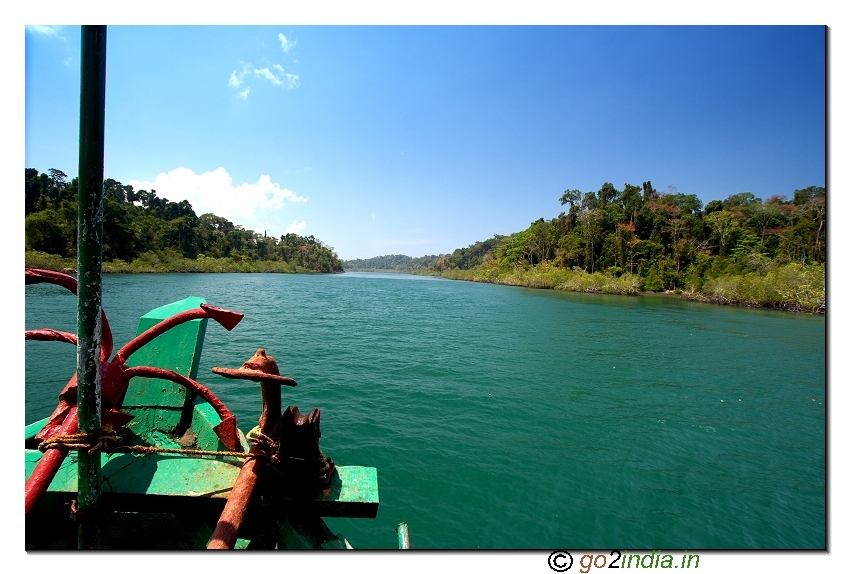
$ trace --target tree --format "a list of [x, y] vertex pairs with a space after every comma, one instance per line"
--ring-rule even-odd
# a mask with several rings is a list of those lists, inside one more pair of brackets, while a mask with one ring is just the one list
[[103, 204], [104, 213], [103, 222], [103, 256], [105, 260], [119, 259], [130, 263], [138, 254], [134, 249], [134, 240], [130, 223], [130, 215], [125, 209], [124, 205], [111, 197], [104, 197]]
[[666, 201], [677, 208], [683, 213], [694, 214], [699, 213], [702, 208], [702, 201], [694, 194], [688, 194], [676, 193], [665, 196]]
[[556, 263], [562, 267], [571, 267], [579, 265], [583, 249], [583, 245], [582, 238], [578, 235], [574, 233], [570, 233], [560, 238], [556, 252]]
[[656, 190], [652, 186], [651, 181], [647, 181], [642, 184], [643, 196], [644, 200], [647, 201], [656, 198], [658, 194]]
[[704, 215], [706, 216], [723, 209], [723, 203], [719, 200], [712, 200], [705, 206]]
[[771, 202], [758, 205], [753, 209], [752, 218], [756, 223], [761, 233], [761, 244], [764, 245], [764, 241], [767, 230], [774, 221], [778, 220], [781, 216], [781, 211], [776, 203]]
[[706, 222], [717, 237], [719, 241], [719, 254], [724, 256], [727, 252], [727, 248], [732, 231], [738, 224], [736, 219], [731, 212], [724, 210], [714, 212], [704, 218]]
[[584, 194], [581, 200], [581, 209], [585, 211], [596, 209], [602, 206], [598, 198], [594, 192], [589, 192]]
[[603, 229], [600, 223], [600, 213], [598, 209], [589, 209], [581, 213], [579, 217], [581, 224], [579, 227], [585, 243], [585, 267], [589, 261], [590, 273], [595, 272], [596, 254], [597, 246], [603, 237]]
[[66, 230], [58, 213], [53, 210], [44, 210], [32, 214], [25, 218], [25, 240], [27, 248], [51, 254], [66, 256], [68, 248], [68, 242]]
[[731, 210], [738, 208], [744, 213], [749, 213], [754, 206], [762, 204], [762, 200], [750, 192], [744, 192], [732, 195], [722, 202], [725, 210]]
[[683, 218], [673, 218], [669, 220], [669, 227], [672, 237], [672, 243], [673, 253], [676, 265], [677, 272], [681, 270], [681, 260], [686, 251], [687, 242], [681, 237], [688, 228], [688, 221]]
[[528, 258], [533, 266], [534, 264], [534, 256], [536, 256], [537, 264], [541, 263], [547, 259], [554, 242], [551, 226], [542, 218], [532, 223], [529, 229], [530, 232], [527, 241], [528, 248], [533, 257]]
[[643, 201], [641, 197], [641, 188], [637, 186], [629, 184], [625, 184], [624, 189], [620, 197], [623, 209], [629, 216], [631, 222], [635, 222], [637, 216], [637, 212], [641, 209]]
[[610, 183], [606, 181], [600, 189], [598, 193], [598, 197], [600, 201], [603, 208], [611, 201], [616, 201], [619, 196], [620, 192]]
[[[815, 242], [814, 249], [816, 258], [820, 255], [820, 237], [825, 223], [826, 205], [825, 189], [812, 187], [801, 191], [815, 190], [808, 195], [805, 201], [800, 207], [800, 211], [818, 224], [817, 230], [815, 233]], [[798, 198], [798, 192], [795, 192], [795, 202]]]
[[39, 177], [39, 173], [36, 169], [30, 168], [26, 168], [25, 173], [25, 216], [35, 211], [41, 196], [41, 183]]
[[795, 205], [799, 206], [804, 204], [814, 197], [824, 197], [825, 199], [826, 192], [825, 188], [818, 186], [810, 186], [803, 189], [795, 190], [792, 202]]
[[108, 199], [112, 199], [112, 200], [122, 204], [127, 203], [128, 200], [126, 188], [130, 189], [130, 195], [132, 195], [132, 186], [125, 186], [113, 179], [110, 178], [103, 181], [103, 194], [104, 200]]
[[559, 200], [561, 205], [570, 204], [570, 212], [572, 212], [574, 206], [578, 205], [582, 194], [578, 189], [574, 189], [570, 190], [565, 190], [563, 194]]

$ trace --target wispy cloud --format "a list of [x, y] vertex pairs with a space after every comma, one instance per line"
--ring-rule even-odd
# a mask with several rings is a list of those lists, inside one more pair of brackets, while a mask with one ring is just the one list
[[[188, 168], [181, 167], [166, 173], [161, 173], [152, 181], [129, 181], [134, 189], [156, 190], [157, 196], [176, 202], [187, 200], [192, 206], [196, 214], [213, 213], [257, 232], [272, 231], [281, 227], [273, 221], [286, 204], [304, 202], [309, 199], [272, 181], [269, 175], [261, 175], [255, 184], [246, 182], [235, 185], [229, 173], [222, 166], [212, 171], [199, 174]], [[302, 221], [299, 225], [306, 228], [306, 222]]]
[[251, 86], [247, 85], [248, 80], [255, 78], [263, 80], [267, 80], [276, 86], [281, 86], [287, 89], [294, 89], [300, 86], [300, 77], [296, 74], [287, 72], [281, 64], [277, 63], [273, 64], [269, 67], [257, 68], [246, 62], [240, 62], [241, 68], [232, 71], [228, 79], [228, 85], [232, 88], [239, 89], [245, 86], [246, 89], [239, 92], [238, 95], [241, 99], [246, 99], [250, 92]]
[[283, 73], [283, 78], [286, 83], [286, 87], [289, 89], [293, 89], [297, 88], [300, 84], [300, 79], [298, 75], [283, 72], [282, 67], [281, 70]]
[[61, 27], [57, 26], [35, 25], [26, 25], [26, 31], [33, 34], [50, 37], [62, 37], [60, 33]]
[[278, 38], [281, 44], [281, 48], [283, 52], [289, 52], [291, 48], [293, 48], [298, 42], [293, 40], [292, 41], [288, 40], [284, 34], [278, 33]]
[[254, 75], [258, 77], [267, 79], [277, 86], [282, 84], [281, 80], [277, 77], [267, 68], [260, 69], [254, 69]]
[[288, 233], [293, 233], [301, 235], [304, 230], [307, 226], [307, 221], [303, 220], [299, 222], [294, 220], [289, 226], [286, 231]]
[[[233, 70], [229, 77], [228, 85], [233, 88], [238, 88], [242, 86], [244, 78], [248, 74], [252, 67], [250, 63], [240, 62], [241, 70]], [[238, 94], [242, 99], [246, 98], [250, 88]]]

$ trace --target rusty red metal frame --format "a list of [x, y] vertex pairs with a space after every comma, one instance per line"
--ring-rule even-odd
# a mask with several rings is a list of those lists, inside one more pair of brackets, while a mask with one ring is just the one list
[[[74, 277], [66, 274], [54, 271], [39, 269], [25, 268], [25, 285], [42, 283], [45, 282], [62, 286], [76, 295], [78, 286], [77, 281]], [[101, 309], [102, 327], [101, 352], [101, 360], [105, 362], [112, 353], [113, 349], [113, 336], [105, 312]]]
[[[134, 376], [166, 379], [190, 388], [209, 402], [223, 420], [214, 430], [228, 448], [235, 451], [240, 449], [235, 417], [209, 389], [196, 381], [168, 370], [151, 367], [127, 367], [126, 362], [131, 355], [159, 335], [178, 325], [199, 318], [211, 318], [228, 330], [232, 330], [243, 318], [244, 314], [201, 303], [199, 308], [181, 312], [161, 322], [134, 338], [118, 351], [113, 359], [109, 360], [113, 350], [113, 336], [104, 311], [102, 311], [102, 337], [101, 350], [103, 423], [116, 428], [131, 420], [133, 416], [119, 411], [130, 380]], [[75, 373], [59, 395], [59, 403], [45, 426], [36, 436], [37, 440], [75, 433], [78, 427], [77, 401], [77, 378]], [[63, 449], [49, 449], [41, 458], [25, 484], [25, 514], [29, 512], [38, 504], [68, 452]], [[61, 286], [77, 294], [77, 280], [70, 275], [53, 271], [27, 268], [25, 272], [26, 284], [49, 283]], [[51, 329], [25, 330], [25, 339], [31, 340], [58, 341], [77, 344], [77, 335]]]

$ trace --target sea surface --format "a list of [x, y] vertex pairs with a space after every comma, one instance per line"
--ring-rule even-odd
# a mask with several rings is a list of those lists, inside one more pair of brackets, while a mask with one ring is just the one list
[[[198, 378], [234, 410], [243, 431], [256, 426], [262, 405], [256, 384], [212, 375], [212, 366], [238, 367], [261, 346], [276, 359], [282, 373], [298, 381], [297, 388], [284, 388], [284, 405], [322, 409], [322, 450], [340, 465], [377, 466], [381, 506], [376, 519], [327, 519], [329, 526], [359, 548], [397, 548], [396, 524], [407, 521], [412, 547], [423, 549], [792, 549], [825, 548], [825, 322], [823, 317], [707, 305], [661, 296], [631, 297], [577, 294], [391, 274], [348, 273], [339, 275], [218, 274], [106, 275], [103, 284], [103, 301], [118, 347], [134, 336], [138, 318], [152, 308], [192, 295], [205, 297], [210, 304], [245, 312], [246, 318], [230, 333], [210, 321]], [[75, 367], [75, 348], [59, 342], [26, 342], [26, 421], [47, 417]], [[27, 285], [25, 327], [75, 330], [75, 297], [57, 286]]]

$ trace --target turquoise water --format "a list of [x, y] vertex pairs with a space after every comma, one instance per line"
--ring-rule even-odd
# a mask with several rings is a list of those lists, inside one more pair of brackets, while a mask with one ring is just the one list
[[[152, 308], [191, 295], [204, 296], [211, 304], [245, 312], [245, 320], [230, 333], [210, 322], [198, 379], [228, 403], [245, 431], [256, 424], [261, 408], [257, 386], [212, 375], [212, 366], [238, 366], [260, 346], [277, 359], [281, 372], [298, 380], [298, 387], [284, 390], [284, 403], [322, 410], [322, 449], [339, 464], [378, 467], [381, 504], [377, 519], [328, 519], [329, 525], [359, 548], [396, 548], [395, 524], [407, 520], [414, 548], [462, 549], [645, 548], [729, 549], [738, 548], [825, 548], [825, 325], [824, 318], [690, 303], [667, 297], [634, 298], [554, 292], [402, 275], [351, 273], [340, 275], [137, 275], [104, 277], [104, 304], [119, 346], [134, 335], [138, 317]], [[26, 421], [48, 416], [75, 366], [74, 347], [60, 343], [26, 342]], [[26, 327], [74, 330], [75, 298], [56, 286], [26, 286]]]

